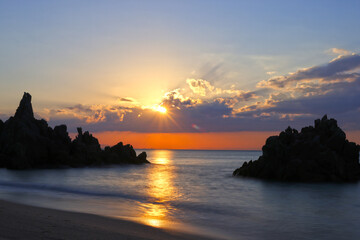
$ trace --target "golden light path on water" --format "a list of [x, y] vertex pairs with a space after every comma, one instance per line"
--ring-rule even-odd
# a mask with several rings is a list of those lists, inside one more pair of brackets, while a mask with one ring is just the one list
[[144, 223], [156, 227], [168, 227], [169, 221], [169, 214], [174, 212], [177, 210], [168, 202], [181, 196], [177, 188], [173, 184], [175, 176], [174, 167], [171, 163], [172, 162], [173, 154], [171, 151], [162, 150], [160, 151], [155, 151], [153, 156], [151, 156], [151, 161], [153, 165], [147, 169], [147, 181], [148, 179], [147, 193], [152, 203], [142, 203], [141, 205], [143, 212], [141, 218]]

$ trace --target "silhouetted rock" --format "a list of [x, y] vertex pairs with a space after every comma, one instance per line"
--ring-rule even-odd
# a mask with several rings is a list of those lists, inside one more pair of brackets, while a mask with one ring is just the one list
[[[111, 163], [111, 164], [122, 163], [130, 164], [148, 163], [146, 156], [138, 158], [132, 146], [128, 145], [118, 148], [118, 144], [108, 150], [101, 150], [98, 140], [87, 131], [83, 133], [81, 128], [78, 128], [78, 134], [72, 142], [68, 134], [66, 125], [57, 126], [53, 129], [49, 127], [46, 121], [42, 119], [37, 121], [34, 117], [31, 101], [31, 95], [25, 92], [14, 117], [10, 117], [4, 124], [0, 119], [0, 167], [4, 167], [14, 169], [41, 168], [53, 168], [65, 166], [69, 166], [76, 167], [88, 165], [101, 165]], [[108, 161], [108, 156], [110, 152], [111, 154], [110, 161]]]
[[265, 144], [262, 149], [263, 153], [258, 160], [246, 162], [239, 168], [234, 171], [233, 175], [285, 181], [320, 182], [324, 181], [339, 182], [358, 181], [360, 177], [359, 151], [360, 146], [346, 140], [346, 134], [339, 128], [335, 119], [327, 119], [327, 114], [321, 119], [315, 120], [315, 126], [303, 127], [300, 133], [296, 130], [289, 127], [277, 136], [272, 136], [267, 139]]
[[147, 158], [147, 156], [146, 152], [143, 152], [139, 154], [138, 157], [137, 157], [141, 164], [143, 162], [148, 162], [146, 158]]
[[4, 122], [0, 119], [0, 136], [1, 134], [1, 133], [3, 129]]
[[119, 143], [112, 147], [106, 147], [104, 153], [106, 163], [119, 164], [133, 163], [136, 164], [149, 163], [146, 159], [146, 154], [147, 153], [143, 152], [137, 156], [135, 151], [132, 146], [128, 144], [124, 146], [122, 142]]
[[14, 117], [17, 118], [21, 118], [25, 119], [30, 120], [34, 119], [34, 116], [31, 101], [31, 96], [30, 94], [25, 92], [23, 96], [17, 109]]

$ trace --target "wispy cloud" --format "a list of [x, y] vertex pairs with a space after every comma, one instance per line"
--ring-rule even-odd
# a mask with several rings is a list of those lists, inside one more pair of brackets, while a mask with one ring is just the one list
[[329, 49], [326, 51], [328, 54], [337, 55], [348, 55], [352, 54], [352, 52], [344, 49], [338, 48], [333, 48]]
[[120, 100], [118, 101], [123, 102], [134, 102], [134, 99], [128, 97], [124, 98], [126, 97], [122, 97], [118, 99]]
[[276, 71], [269, 71], [267, 72], [266, 73], [266, 74], [271, 75], [277, 74], [276, 73]]

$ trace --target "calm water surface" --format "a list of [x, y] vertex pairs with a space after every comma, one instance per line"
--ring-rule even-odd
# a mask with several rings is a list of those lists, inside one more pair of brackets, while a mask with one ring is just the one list
[[152, 164], [140, 166], [114, 166], [102, 168], [14, 171], [0, 169], [0, 198], [32, 205], [104, 215], [129, 219], [157, 227], [166, 228], [173, 228], [183, 231], [193, 231], [229, 239], [360, 239], [360, 184], [312, 184], [282, 183], [232, 177], [232, 172], [245, 161], [256, 159], [262, 153], [258, 151], [193, 151], [147, 150], [148, 157]]

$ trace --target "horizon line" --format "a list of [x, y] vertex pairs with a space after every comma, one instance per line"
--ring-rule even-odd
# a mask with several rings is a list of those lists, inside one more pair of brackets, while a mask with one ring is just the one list
[[166, 150], [171, 151], [171, 150], [188, 151], [263, 151], [260, 149], [169, 149], [153, 148], [133, 148], [136, 150]]

